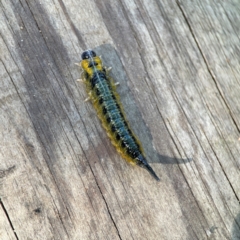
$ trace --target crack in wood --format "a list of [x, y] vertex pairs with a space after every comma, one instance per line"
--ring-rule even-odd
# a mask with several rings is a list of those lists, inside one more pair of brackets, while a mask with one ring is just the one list
[[18, 236], [16, 232], [12, 222], [6, 208], [5, 207], [3, 203], [1, 197], [0, 199], [0, 205], [2, 208], [7, 218], [12, 230], [13, 230], [13, 232], [17, 240], [19, 240]]
[[89, 166], [96, 182], [98, 188], [101, 195], [106, 206], [106, 208], [110, 217], [111, 221], [112, 221], [114, 226], [116, 230], [120, 240], [122, 240], [122, 239], [117, 226], [115, 221], [114, 220], [112, 215], [110, 211], [106, 200], [104, 196], [98, 183], [93, 171], [91, 165], [90, 167], [90, 163]]

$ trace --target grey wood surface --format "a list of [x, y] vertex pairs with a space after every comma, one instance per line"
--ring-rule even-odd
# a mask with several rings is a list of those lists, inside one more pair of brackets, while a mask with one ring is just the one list
[[[56, 1], [0, 0], [0, 7], [0, 171], [0, 240], [96, 239], [203, 240], [207, 239], [232, 240], [240, 239], [240, 76], [240, 0], [221, 1], [211, 0], [166, 0], [162, 1], [136, 0], [83, 1], [63, 0]], [[73, 63], [79, 62], [82, 51], [90, 48], [95, 49], [107, 66], [113, 66], [112, 75], [120, 84], [118, 90], [132, 128], [141, 141], [150, 164], [162, 180], [158, 183], [143, 169], [128, 165], [115, 151], [101, 125], [91, 104], [85, 103], [86, 93], [83, 85], [75, 81], [80, 77], [81, 70]]]

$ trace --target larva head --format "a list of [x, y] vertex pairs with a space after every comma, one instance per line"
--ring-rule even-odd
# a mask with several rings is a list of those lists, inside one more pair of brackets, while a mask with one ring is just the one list
[[82, 60], [89, 59], [95, 57], [96, 57], [96, 53], [92, 50], [87, 50], [83, 52], [81, 56], [82, 58]]
[[101, 58], [96, 55], [96, 54], [93, 50], [87, 50], [83, 52], [81, 56], [82, 58], [81, 65], [84, 71], [85, 71], [91, 76], [94, 72], [94, 71], [98, 70], [102, 70], [103, 69], [102, 64]]

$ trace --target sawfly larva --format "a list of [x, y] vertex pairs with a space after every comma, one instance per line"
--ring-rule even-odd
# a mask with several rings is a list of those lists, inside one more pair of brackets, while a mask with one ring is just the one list
[[107, 130], [107, 134], [110, 138], [112, 143], [116, 148], [123, 158], [133, 165], [137, 165], [144, 168], [158, 181], [160, 181], [158, 177], [146, 160], [140, 143], [135, 136], [130, 128], [128, 123], [125, 118], [125, 116], [122, 105], [119, 100], [119, 96], [116, 91], [116, 85], [108, 74], [108, 70], [102, 65], [102, 61], [100, 57], [92, 50], [87, 50], [82, 53], [82, 57], [81, 66], [83, 70], [82, 79], [86, 86], [87, 92], [100, 119], [104, 128]]

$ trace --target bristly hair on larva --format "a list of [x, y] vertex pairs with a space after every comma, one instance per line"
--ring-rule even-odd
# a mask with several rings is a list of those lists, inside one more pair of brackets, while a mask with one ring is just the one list
[[140, 143], [133, 133], [127, 121], [126, 120], [122, 105], [119, 96], [116, 91], [116, 85], [111, 78], [108, 73], [108, 69], [103, 66], [101, 58], [92, 50], [87, 50], [82, 53], [82, 57], [81, 66], [83, 70], [82, 77], [82, 81], [85, 83], [87, 92], [92, 103], [97, 112], [97, 114], [110, 139], [112, 143], [123, 158], [133, 165], [137, 165], [144, 168], [158, 181], [160, 181], [158, 177], [151, 167], [147, 162], [145, 157]]

